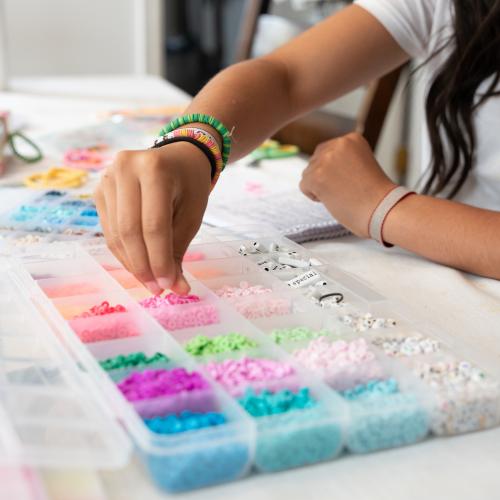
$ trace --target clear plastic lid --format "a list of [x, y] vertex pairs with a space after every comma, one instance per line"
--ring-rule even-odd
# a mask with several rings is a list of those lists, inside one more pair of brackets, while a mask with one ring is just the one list
[[121, 467], [128, 461], [132, 446], [129, 439], [110, 411], [88, 375], [81, 370], [61, 344], [58, 338], [57, 328], [43, 317], [27, 293], [22, 271], [14, 260], [0, 259], [0, 464], [25, 464], [68, 468], [90, 466], [102, 468]]

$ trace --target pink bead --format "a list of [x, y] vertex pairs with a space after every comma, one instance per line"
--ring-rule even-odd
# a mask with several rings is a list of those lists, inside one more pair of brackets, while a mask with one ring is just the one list
[[294, 351], [293, 356], [308, 369], [322, 375], [331, 386], [338, 390], [344, 390], [374, 379], [384, 378], [384, 370], [369, 347], [368, 343], [363, 339], [358, 339], [348, 342], [342, 341], [330, 342], [324, 337], [320, 337], [311, 341], [307, 347]]
[[[221, 362], [212, 362], [207, 364], [206, 368], [210, 374], [226, 388], [231, 394], [235, 395], [244, 392], [244, 388], [253, 382], [262, 382], [283, 379], [295, 373], [293, 367], [289, 364], [268, 359], [264, 359], [243, 357], [239, 359], [228, 359]], [[285, 383], [284, 387], [288, 386]]]

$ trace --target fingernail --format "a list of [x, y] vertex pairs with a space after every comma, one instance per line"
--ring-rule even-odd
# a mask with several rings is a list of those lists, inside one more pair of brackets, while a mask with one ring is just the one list
[[155, 295], [158, 295], [162, 293], [162, 290], [156, 281], [148, 281], [150, 282], [146, 282], [145, 284], [149, 291]]
[[168, 278], [162, 277], [161, 277], [157, 279], [157, 281], [158, 285], [164, 290], [171, 289], [172, 285], [172, 280]]

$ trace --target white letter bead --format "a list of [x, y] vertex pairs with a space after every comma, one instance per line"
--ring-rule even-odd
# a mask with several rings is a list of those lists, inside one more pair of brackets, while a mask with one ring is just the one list
[[321, 287], [326, 286], [328, 285], [327, 281], [322, 280], [317, 282], [316, 282], [314, 286], [317, 287]]
[[306, 272], [288, 281], [287, 280], [287, 285], [293, 288], [299, 288], [313, 284], [316, 280], [320, 279], [320, 275], [314, 270], [310, 270]]
[[280, 248], [278, 244], [274, 242], [269, 245], [269, 252], [273, 253], [274, 252], [278, 252]]
[[310, 258], [309, 261], [311, 266], [318, 266], [322, 265], [321, 261], [315, 258]]
[[238, 252], [239, 254], [244, 256], [247, 255], [247, 249], [245, 245], [241, 245], [239, 248]]
[[291, 266], [297, 268], [306, 268], [310, 267], [309, 261], [302, 260], [284, 256], [279, 256], [278, 261], [281, 264], [283, 264]]
[[275, 262], [267, 260], [268, 261], [262, 261], [257, 264], [263, 269], [263, 270], [268, 272], [272, 270], [276, 270], [278, 267], [278, 266]]
[[258, 242], [252, 242], [252, 245], [255, 250], [259, 252], [262, 251], [262, 245]]

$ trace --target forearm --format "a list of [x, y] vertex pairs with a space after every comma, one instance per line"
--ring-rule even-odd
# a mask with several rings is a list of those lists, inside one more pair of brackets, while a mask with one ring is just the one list
[[360, 7], [350, 6], [320, 23], [269, 55], [232, 66], [220, 73], [209, 82], [192, 101], [186, 112], [212, 115], [223, 122], [230, 129], [234, 129], [231, 159], [235, 160], [249, 152], [291, 120], [344, 94], [355, 88], [383, 75], [406, 61], [408, 57], [380, 23], [370, 14]]
[[190, 113], [201, 113], [214, 116], [232, 130], [234, 126], [231, 156], [232, 162], [247, 154], [275, 132], [284, 123], [290, 120], [293, 115], [289, 100], [288, 80], [285, 69], [278, 63], [269, 61], [265, 59], [256, 59], [234, 65], [223, 71], [211, 80], [193, 100], [185, 112]]
[[384, 224], [383, 232], [384, 240], [440, 263], [476, 274], [500, 280], [500, 213], [481, 209], [455, 202], [419, 195], [412, 195], [401, 201], [390, 211]]

